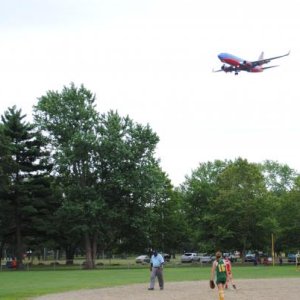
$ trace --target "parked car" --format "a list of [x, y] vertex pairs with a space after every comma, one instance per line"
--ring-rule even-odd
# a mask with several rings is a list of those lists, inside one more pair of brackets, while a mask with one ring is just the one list
[[213, 256], [208, 254], [203, 254], [205, 255], [200, 255], [200, 259], [201, 263], [209, 263], [213, 262], [214, 258]]
[[255, 254], [246, 254], [245, 258], [245, 262], [253, 262], [257, 259], [256, 258]]
[[234, 251], [234, 255], [236, 258], [240, 258], [241, 256], [239, 251]]
[[273, 259], [272, 258], [271, 256], [264, 256], [263, 259], [263, 263], [264, 265], [268, 265], [272, 264]]
[[195, 261], [199, 262], [200, 261], [200, 257], [197, 253], [187, 252], [185, 253], [181, 256], [181, 261], [182, 263], [187, 262], [197, 262]]
[[137, 257], [136, 258], [136, 263], [140, 263], [145, 264], [150, 262], [150, 257], [147, 255], [141, 255]]
[[287, 257], [288, 257], [288, 262], [292, 263], [296, 263], [296, 254], [289, 253]]
[[223, 253], [223, 257], [228, 257], [228, 259], [232, 262], [236, 262], [237, 260], [237, 258], [234, 254], [230, 253]]
[[170, 261], [171, 257], [171, 255], [166, 253], [163, 253], [162, 256], [163, 256], [165, 261], [168, 262]]

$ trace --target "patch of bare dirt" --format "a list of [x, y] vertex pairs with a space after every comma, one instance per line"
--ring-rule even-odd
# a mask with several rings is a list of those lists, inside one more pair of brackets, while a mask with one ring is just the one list
[[[178, 282], [166, 282], [164, 290], [160, 291], [156, 282], [156, 289], [153, 291], [147, 291], [148, 284], [139, 284], [117, 287], [75, 291], [58, 294], [53, 294], [36, 298], [34, 300], [74, 300], [78, 299], [91, 300], [151, 300], [178, 300], [203, 300], [218, 299], [217, 287], [213, 290], [210, 289], [208, 280], [206, 281]], [[300, 299], [300, 278], [292, 278], [288, 279], [267, 279], [245, 280], [234, 280], [237, 286], [237, 290], [229, 289], [225, 291], [225, 300], [295, 300]]]

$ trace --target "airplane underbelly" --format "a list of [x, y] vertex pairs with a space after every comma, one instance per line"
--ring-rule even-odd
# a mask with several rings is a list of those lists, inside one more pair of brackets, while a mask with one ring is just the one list
[[263, 70], [264, 69], [260, 66], [256, 66], [256, 67], [250, 69], [250, 72], [256, 72], [254, 73], [258, 72], [262, 72]]

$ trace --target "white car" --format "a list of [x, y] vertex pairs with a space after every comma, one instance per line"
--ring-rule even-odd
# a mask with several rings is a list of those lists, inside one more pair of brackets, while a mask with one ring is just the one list
[[223, 257], [225, 258], [226, 257], [232, 262], [236, 262], [237, 261], [237, 257], [232, 253], [223, 253]]
[[187, 262], [198, 262], [200, 261], [200, 257], [197, 253], [187, 252], [185, 253], [181, 256], [181, 261], [182, 263]]
[[141, 263], [143, 264], [150, 263], [150, 257], [147, 255], [141, 255], [137, 257], [136, 258], [136, 263]]
[[205, 255], [201, 255], [200, 258], [201, 263], [212, 263], [215, 258], [211, 255], [207, 254], [203, 254]]

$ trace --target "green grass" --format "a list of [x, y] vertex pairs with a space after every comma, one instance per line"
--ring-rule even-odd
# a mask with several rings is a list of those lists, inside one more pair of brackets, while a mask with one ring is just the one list
[[[148, 284], [150, 273], [149, 269], [145, 267], [136, 269], [109, 269], [93, 270], [89, 271], [85, 270], [27, 271], [6, 271], [0, 272], [0, 299], [7, 300], [24, 299], [40, 295], [82, 289], [88, 289], [140, 283]], [[247, 266], [243, 267], [233, 267], [234, 279], [267, 278], [275, 278], [300, 277], [300, 272], [296, 271], [295, 266], [256, 266]], [[185, 267], [165, 267], [165, 278], [166, 282], [177, 281], [209, 280], [210, 267], [190, 266]]]

